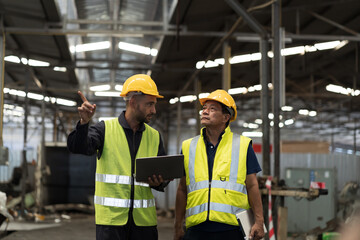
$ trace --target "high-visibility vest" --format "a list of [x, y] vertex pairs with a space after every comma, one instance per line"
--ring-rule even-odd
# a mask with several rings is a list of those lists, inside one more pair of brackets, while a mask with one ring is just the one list
[[207, 220], [233, 225], [239, 225], [235, 214], [249, 208], [249, 205], [245, 183], [247, 171], [246, 169], [247, 149], [252, 139], [233, 133], [227, 126], [216, 151], [212, 173], [212, 178], [209, 182], [208, 164], [206, 148], [202, 129], [200, 135], [182, 142], [182, 151], [184, 155], [184, 163], [186, 174], [187, 195], [186, 216], [186, 228], [202, 223]]
[[[131, 167], [131, 156], [126, 136], [124, 130], [121, 126], [117, 118], [105, 121], [105, 134], [103, 151], [101, 156], [97, 162], [96, 173], [95, 196], [94, 196], [96, 224], [103, 225], [125, 225], [128, 220], [128, 216], [130, 207], [133, 201], [133, 217], [134, 221], [137, 226], [153, 226], [157, 225], [157, 220], [155, 204], [155, 200], [150, 188], [149, 184], [137, 182], [132, 178]], [[145, 129], [142, 134], [141, 142], [135, 158], [157, 156], [160, 139], [159, 132], [145, 124]], [[131, 195], [132, 179], [134, 182], [134, 199], [130, 199]]]

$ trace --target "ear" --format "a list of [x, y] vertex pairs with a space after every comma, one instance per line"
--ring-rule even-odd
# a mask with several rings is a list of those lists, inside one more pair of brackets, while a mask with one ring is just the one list
[[137, 103], [136, 96], [135, 98], [134, 96], [130, 98], [129, 102], [130, 106], [134, 108], [135, 106], [136, 108]]
[[230, 114], [224, 114], [224, 122], [227, 123], [230, 119], [231, 118]]

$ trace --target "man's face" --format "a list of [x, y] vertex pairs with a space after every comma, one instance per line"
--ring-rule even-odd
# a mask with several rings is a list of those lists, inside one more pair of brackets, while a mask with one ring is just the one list
[[201, 115], [201, 124], [207, 127], [212, 126], [220, 126], [225, 125], [228, 120], [230, 116], [229, 114], [224, 114], [222, 111], [222, 107], [220, 103], [216, 101], [208, 100], [210, 101], [206, 101], [203, 107]]
[[148, 95], [143, 95], [139, 96], [136, 96], [135, 103], [135, 117], [138, 122], [143, 123], [141, 122], [149, 123], [152, 117], [152, 116], [156, 114], [156, 111], [155, 106], [157, 102], [156, 97]]

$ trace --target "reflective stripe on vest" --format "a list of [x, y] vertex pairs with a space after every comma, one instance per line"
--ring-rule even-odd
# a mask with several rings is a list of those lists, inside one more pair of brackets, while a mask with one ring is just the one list
[[[114, 207], [129, 208], [131, 205], [131, 200], [129, 199], [115, 199], [117, 198], [104, 197], [94, 196], [94, 203], [97, 204], [105, 206]], [[155, 205], [155, 199], [150, 199], [148, 200], [134, 200], [134, 208], [147, 208], [154, 207]]]
[[[232, 214], [237, 213], [244, 210], [244, 209], [237, 207], [236, 207], [229, 205], [218, 203], [214, 203], [213, 201], [210, 205], [210, 210], [213, 210], [228, 213]], [[202, 204], [186, 210], [186, 217], [187, 217], [203, 212], [207, 211], [208, 207], [208, 203], [203, 203], [205, 204]]]
[[[96, 173], [96, 181], [99, 182], [109, 183], [124, 184], [131, 185], [131, 178], [130, 176], [116, 175], [106, 174], [102, 174]], [[135, 181], [134, 184], [139, 186], [148, 187], [149, 187], [149, 184]]]

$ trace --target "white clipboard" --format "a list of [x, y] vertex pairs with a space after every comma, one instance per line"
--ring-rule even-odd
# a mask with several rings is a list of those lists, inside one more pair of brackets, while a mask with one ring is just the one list
[[[245, 237], [244, 239], [250, 239], [250, 234], [251, 228], [254, 224], [255, 223], [255, 219], [253, 214], [252, 209], [247, 209], [249, 210], [244, 210], [236, 214], [236, 218], [238, 219], [240, 225], [242, 225], [239, 227], [242, 227], [243, 233]], [[264, 229], [264, 232], [266, 235], [267, 231], [265, 224], [263, 225]], [[262, 239], [264, 239], [263, 237]]]

